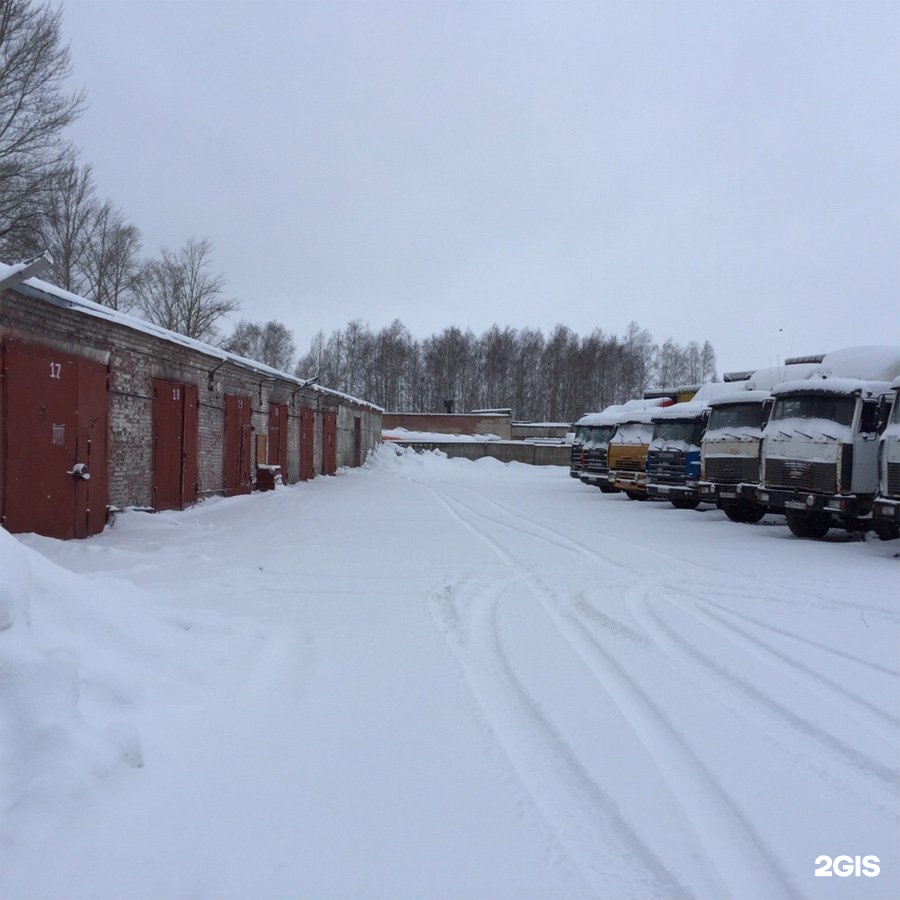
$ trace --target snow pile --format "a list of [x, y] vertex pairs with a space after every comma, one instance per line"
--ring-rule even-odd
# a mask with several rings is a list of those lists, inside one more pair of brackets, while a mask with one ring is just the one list
[[399, 427], [392, 429], [386, 429], [382, 431], [382, 439], [386, 441], [409, 441], [442, 443], [500, 441], [500, 436], [490, 433], [477, 434], [473, 435], [415, 431]]
[[[446, 466], [465, 466], [476, 465], [480, 467], [501, 466], [516, 466], [521, 464], [515, 462], [504, 463], [493, 457], [484, 457], [473, 461], [462, 458], [450, 458], [441, 449], [419, 450], [413, 447], [403, 447], [393, 443], [384, 443], [369, 454], [362, 468], [378, 470], [404, 478], [416, 480], [423, 475], [438, 476], [446, 470]], [[348, 470], [349, 474], [353, 474], [352, 470]]]
[[145, 765], [138, 720], [147, 702], [166, 698], [167, 685], [177, 695], [197, 679], [198, 642], [189, 620], [154, 608], [151, 598], [126, 582], [109, 579], [90, 579], [65, 571], [0, 529], [0, 802], [0, 849], [12, 843], [63, 801], [75, 801], [93, 791], [96, 784]]

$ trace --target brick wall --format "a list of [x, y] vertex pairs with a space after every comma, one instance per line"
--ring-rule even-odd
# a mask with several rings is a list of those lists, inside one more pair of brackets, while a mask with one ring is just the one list
[[[66, 308], [59, 301], [9, 290], [0, 292], [0, 349], [8, 337], [100, 361], [109, 367], [109, 421], [108, 432], [109, 504], [118, 507], [153, 505], [153, 379], [166, 379], [198, 387], [198, 497], [203, 497], [223, 492], [224, 396], [229, 393], [251, 400], [254, 435], [267, 435], [269, 401], [282, 403], [288, 406], [288, 462], [284, 480], [295, 483], [299, 478], [300, 408], [338, 408], [340, 421], [351, 420], [350, 439], [340, 428], [338, 438], [338, 465], [352, 464], [352, 416], [361, 414], [367, 423], [363, 433], [363, 453], [380, 443], [381, 415], [370, 407], [283, 379], [273, 378], [218, 357], [115, 322]], [[321, 417], [317, 412], [314, 433], [316, 472], [321, 472]], [[0, 510], [3, 502], [3, 459], [0, 455]], [[10, 435], [0, 434], [0, 454]], [[253, 472], [256, 460], [255, 443], [252, 448]], [[6, 428], [0, 405], [0, 427]]]
[[511, 439], [511, 416], [500, 414], [439, 414], [417, 413], [383, 413], [383, 428], [387, 430], [398, 428], [404, 428], [411, 431], [466, 435], [483, 434], [494, 434], [503, 439]]

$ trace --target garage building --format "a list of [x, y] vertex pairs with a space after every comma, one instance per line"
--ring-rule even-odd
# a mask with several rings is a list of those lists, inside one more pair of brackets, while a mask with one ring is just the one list
[[[57, 538], [84, 537], [102, 530], [111, 511], [134, 507], [148, 510], [181, 509], [207, 496], [240, 494], [271, 485], [279, 476], [287, 484], [334, 472], [341, 466], [361, 466], [368, 451], [380, 443], [383, 411], [379, 407], [188, 338], [31, 278], [0, 291], [0, 522], [10, 532], [35, 532]], [[0, 263], [0, 282], [15, 270]]]

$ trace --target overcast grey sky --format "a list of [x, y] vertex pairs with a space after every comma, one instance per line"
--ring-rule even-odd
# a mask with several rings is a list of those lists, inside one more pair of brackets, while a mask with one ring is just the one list
[[399, 317], [418, 338], [453, 324], [480, 332], [493, 324], [622, 333], [632, 318], [661, 341], [711, 340], [723, 371], [771, 364], [787, 355], [900, 339], [900, 2], [848, 2], [442, 2], [223, 2], [219, 0], [63, 0], [65, 34], [71, 45], [75, 84], [87, 90], [90, 108], [71, 132], [99, 186], [142, 231], [148, 255], [196, 236], [213, 240], [216, 265], [247, 319], [280, 319], [293, 330], [301, 353], [316, 330], [330, 331], [357, 317], [378, 328]]

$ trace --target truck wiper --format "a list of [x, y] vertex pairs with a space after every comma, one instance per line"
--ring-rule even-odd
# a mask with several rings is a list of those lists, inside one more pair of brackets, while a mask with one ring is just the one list
[[798, 430], [800, 429], [795, 429], [796, 432], [802, 436], [803, 436], [810, 440], [813, 440], [813, 436], [805, 433], [801, 431]]

